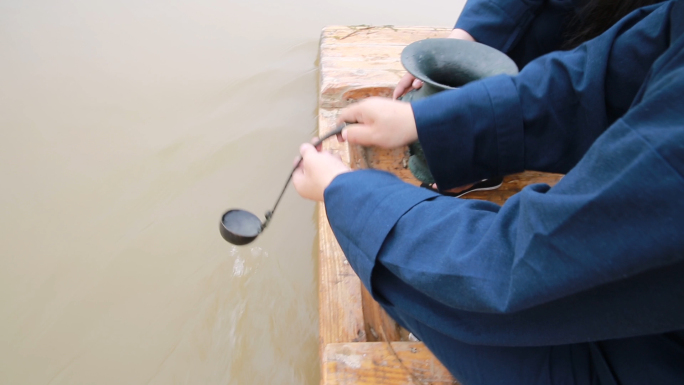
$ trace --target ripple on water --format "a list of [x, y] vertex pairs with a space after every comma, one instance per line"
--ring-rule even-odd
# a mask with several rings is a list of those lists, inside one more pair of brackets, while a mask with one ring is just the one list
[[245, 271], [245, 267], [244, 260], [238, 257], [234, 260], [233, 269], [233, 276], [238, 277], [244, 275]]

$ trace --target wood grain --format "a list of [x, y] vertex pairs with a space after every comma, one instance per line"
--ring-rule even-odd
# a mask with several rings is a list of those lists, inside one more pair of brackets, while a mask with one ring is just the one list
[[[367, 340], [362, 301], [362, 285], [359, 279], [347, 261], [329, 225], [324, 205], [319, 203], [318, 207], [319, 257], [319, 341], [321, 351], [327, 344], [339, 342], [362, 342]], [[320, 111], [319, 116], [319, 136], [324, 135], [335, 127], [336, 111]], [[323, 142], [323, 149], [339, 154], [345, 163], [349, 164], [349, 153], [347, 144], [339, 144], [335, 138]]]
[[387, 46], [397, 45], [404, 46], [421, 39], [445, 37], [451, 32], [452, 28], [430, 27], [418, 27], [412, 26], [408, 27], [388, 26], [365, 26], [329, 26], [323, 29], [321, 35], [321, 47], [328, 44], [337, 46], [348, 45], [364, 45]]
[[330, 344], [324, 349], [322, 366], [323, 376], [321, 383], [325, 385], [386, 385], [413, 384], [417, 385], [426, 384], [458, 384], [444, 367], [436, 360], [422, 342], [391, 342], [393, 353], [386, 342], [369, 342], [364, 343]]
[[367, 340], [366, 335], [362, 301], [361, 282], [347, 261], [328, 224], [324, 206], [319, 203], [318, 208], [319, 234], [319, 344], [321, 351], [327, 344], [341, 342], [362, 342]]
[[362, 286], [362, 303], [367, 341], [371, 342], [378, 341], [407, 341], [409, 332], [404, 329], [400, 326], [390, 317], [387, 314], [382, 307], [378, 305], [366, 288]]

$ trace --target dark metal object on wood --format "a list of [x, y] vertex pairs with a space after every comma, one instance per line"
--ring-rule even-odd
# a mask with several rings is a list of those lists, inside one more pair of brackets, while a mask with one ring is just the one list
[[[457, 88], [473, 81], [500, 74], [516, 75], [518, 71], [516, 64], [507, 56], [498, 50], [482, 44], [468, 41], [448, 38], [436, 38], [417, 41], [409, 45], [402, 51], [401, 60], [407, 71], [424, 83], [420, 89], [410, 91], [400, 99], [408, 102], [424, 98], [443, 91]], [[408, 165], [415, 177], [425, 183], [431, 184], [435, 182], [429, 170], [425, 156], [419, 142], [409, 145], [411, 154]]]
[[463, 40], [447, 38], [434, 38], [414, 42], [406, 47], [401, 53], [401, 61], [406, 70], [418, 79], [424, 82], [424, 86], [413, 92], [413, 99], [422, 98], [445, 90], [454, 89], [473, 81], [500, 74], [516, 75], [518, 71], [516, 64], [505, 54], [484, 44]]

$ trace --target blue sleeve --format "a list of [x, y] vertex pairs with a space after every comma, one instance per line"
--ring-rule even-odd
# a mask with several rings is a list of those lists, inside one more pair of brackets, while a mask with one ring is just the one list
[[[536, 55], [550, 51], [549, 47], [551, 42], [557, 43], [573, 10], [577, 8], [575, 1], [569, 0], [469, 0], [460, 15], [455, 27], [465, 30], [479, 42], [507, 53], [523, 40], [536, 41], [537, 45]], [[530, 32], [530, 27], [536, 26], [535, 31]], [[531, 46], [527, 45], [530, 51]]]
[[487, 202], [444, 197], [404, 183], [390, 174], [370, 169], [339, 175], [325, 191], [325, 203], [329, 222], [349, 262], [376, 299], [407, 312], [428, 326], [464, 342], [487, 345], [520, 346], [563, 344], [667, 332], [684, 328], [684, 282], [684, 179], [684, 38], [680, 37], [655, 63], [639, 90], [630, 109], [594, 140], [573, 169], [553, 189], [545, 185], [530, 185], [500, 206]]
[[520, 32], [519, 36], [516, 40], [505, 52], [518, 66], [518, 68], [523, 68], [531, 61], [545, 54], [562, 49], [564, 43], [573, 32], [568, 27], [570, 22], [575, 16], [577, 6], [571, 1], [562, 0], [545, 2], [539, 9], [534, 18], [524, 30]]
[[546, 0], [469, 0], [466, 4], [455, 26], [466, 31], [479, 42], [505, 52], [517, 41], [528, 25], [533, 19], [536, 12]]
[[668, 45], [670, 2], [640, 9], [627, 16], [602, 35], [571, 51], [551, 53], [529, 63], [517, 77], [498, 76], [471, 83], [459, 89], [440, 93], [412, 103], [419, 139], [423, 147], [429, 167], [440, 188], [449, 189], [497, 175], [504, 175], [527, 170], [533, 170], [564, 173], [574, 166], [595, 139], [613, 122], [627, 111], [652, 64]]

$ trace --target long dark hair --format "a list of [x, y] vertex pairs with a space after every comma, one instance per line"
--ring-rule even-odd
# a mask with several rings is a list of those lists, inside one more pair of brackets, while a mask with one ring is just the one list
[[662, 0], [588, 0], [586, 4], [578, 9], [575, 15], [569, 23], [563, 49], [569, 49], [574, 48], [586, 41], [594, 38], [603, 33], [622, 18], [634, 10], [638, 8], [664, 1]]

